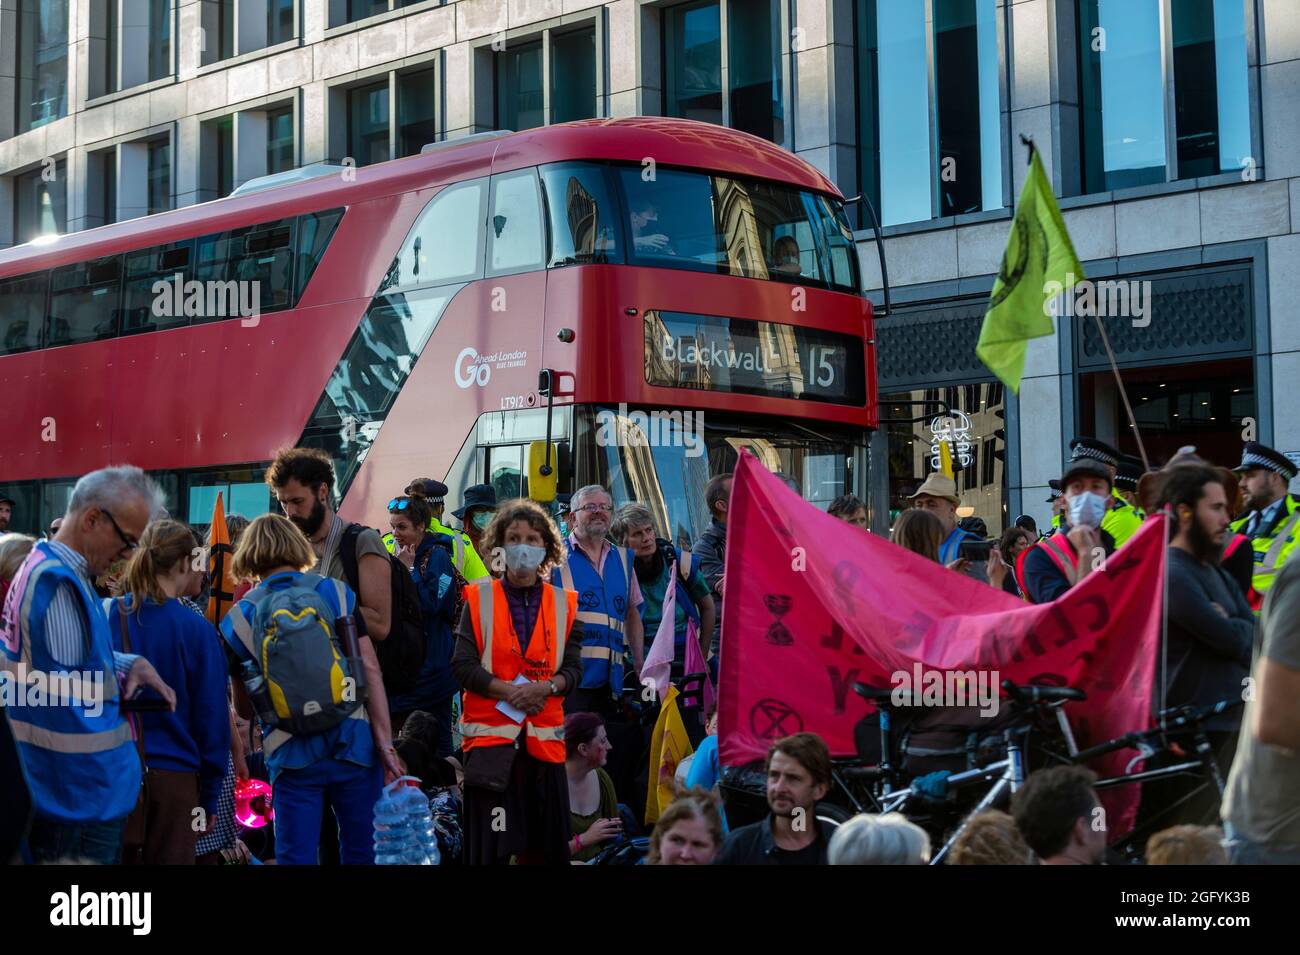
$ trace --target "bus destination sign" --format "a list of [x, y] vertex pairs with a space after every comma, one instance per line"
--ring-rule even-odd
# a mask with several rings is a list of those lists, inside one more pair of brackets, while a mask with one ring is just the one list
[[827, 331], [761, 321], [677, 312], [649, 310], [644, 313], [645, 377], [649, 385], [727, 392], [859, 406], [865, 404], [864, 350], [862, 339]]

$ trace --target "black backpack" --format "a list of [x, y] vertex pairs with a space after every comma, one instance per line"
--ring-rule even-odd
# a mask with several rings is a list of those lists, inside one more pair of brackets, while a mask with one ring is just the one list
[[[413, 691], [425, 660], [426, 641], [419, 599], [411, 573], [395, 556], [388, 554], [391, 579], [391, 609], [390, 628], [387, 638], [374, 644], [388, 698]], [[361, 532], [369, 528], [352, 522], [345, 530], [339, 545], [339, 554], [347, 581], [360, 600], [356, 541]]]

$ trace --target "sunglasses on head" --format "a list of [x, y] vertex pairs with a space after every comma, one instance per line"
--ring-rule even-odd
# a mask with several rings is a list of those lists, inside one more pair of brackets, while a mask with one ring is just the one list
[[409, 497], [403, 496], [391, 499], [388, 503], [388, 509], [390, 512], [395, 511], [403, 511], [409, 507], [412, 499]]

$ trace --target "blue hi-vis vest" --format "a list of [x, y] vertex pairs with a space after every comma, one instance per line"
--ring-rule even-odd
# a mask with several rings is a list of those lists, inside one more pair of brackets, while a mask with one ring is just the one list
[[[0, 645], [5, 681], [5, 707], [22, 761], [36, 814], [60, 824], [83, 825], [113, 821], [127, 816], [135, 805], [143, 774], [128, 722], [121, 716], [110, 629], [97, 598], [46, 542], [37, 543], [15, 577], [0, 618]], [[47, 612], [60, 584], [73, 583], [88, 625], [89, 638], [82, 661], [75, 671], [83, 679], [70, 681], [67, 668], [49, 654], [45, 630]], [[33, 689], [42, 684], [46, 692], [34, 698]]]
[[625, 619], [631, 600], [631, 551], [614, 546], [605, 561], [603, 579], [585, 553], [566, 540], [566, 561], [552, 573], [552, 583], [578, 594], [577, 619], [583, 623], [582, 651], [583, 675], [581, 685], [584, 689], [610, 688], [612, 695], [621, 696], [623, 689], [625, 638]]
[[962, 528], [958, 527], [941, 543], [939, 563], [946, 565], [959, 558], [960, 544], [967, 540], [981, 540], [978, 536]]

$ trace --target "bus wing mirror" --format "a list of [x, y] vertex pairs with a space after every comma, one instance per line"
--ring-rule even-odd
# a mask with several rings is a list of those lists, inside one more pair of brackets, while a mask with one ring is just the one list
[[558, 489], [558, 468], [553, 465], [558, 460], [558, 449], [545, 440], [535, 440], [529, 445], [528, 456], [528, 479], [529, 497], [538, 503], [547, 504], [555, 500]]

